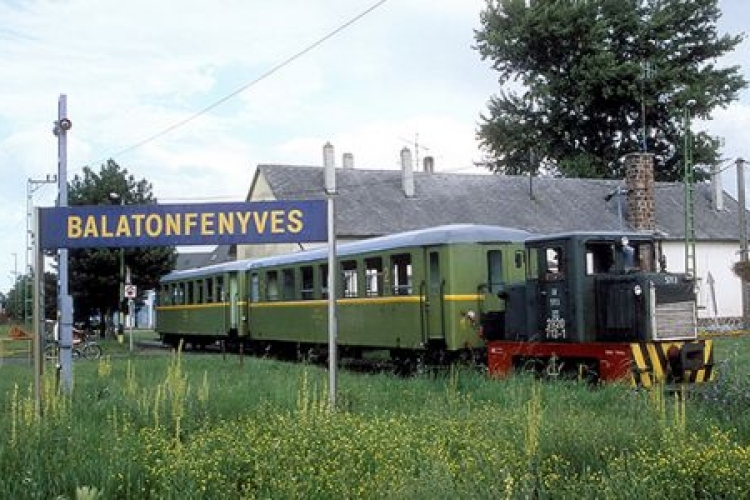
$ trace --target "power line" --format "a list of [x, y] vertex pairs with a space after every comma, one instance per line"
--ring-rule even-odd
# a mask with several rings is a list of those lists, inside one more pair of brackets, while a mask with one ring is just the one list
[[177, 122], [170, 126], [132, 145], [121, 150], [110, 156], [112, 159], [128, 153], [160, 138], [205, 114], [251, 87], [259, 83], [313, 50], [349, 27], [388, 1], [386, 0], [379, 0], [379, 1], [336, 28], [300, 51], [287, 58], [253, 80], [243, 85], [234, 91], [230, 93], [186, 118]]

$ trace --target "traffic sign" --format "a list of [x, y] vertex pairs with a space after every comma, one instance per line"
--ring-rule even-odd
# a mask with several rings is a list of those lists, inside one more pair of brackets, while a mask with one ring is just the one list
[[125, 285], [124, 290], [124, 297], [129, 299], [133, 299], [136, 298], [137, 294], [137, 287], [134, 285]]

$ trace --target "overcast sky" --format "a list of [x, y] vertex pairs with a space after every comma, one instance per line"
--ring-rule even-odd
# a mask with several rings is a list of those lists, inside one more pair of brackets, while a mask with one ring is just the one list
[[[323, 143], [333, 142], [338, 162], [343, 152], [353, 152], [356, 168], [396, 168], [400, 148], [419, 142], [419, 156], [434, 155], [438, 171], [474, 172], [473, 162], [483, 158], [475, 140], [476, 125], [490, 95], [499, 90], [495, 74], [472, 47], [484, 0], [389, 0], [331, 38], [219, 106], [160, 137], [148, 140], [259, 78], [284, 61], [377, 4], [378, 0], [228, 0], [214, 1], [192, 0], [38, 0], [0, 0], [0, 170], [0, 291], [8, 292], [15, 272], [23, 273], [27, 260], [25, 235], [28, 179], [43, 179], [57, 171], [57, 143], [52, 131], [59, 94], [66, 94], [73, 127], [69, 135], [69, 177], [88, 164], [97, 170], [102, 162], [112, 157], [138, 179], [147, 178], [160, 202], [244, 201], [256, 164], [270, 163], [321, 165]], [[700, 125], [725, 138], [725, 157], [750, 156], [747, 138], [750, 128], [750, 92], [744, 91], [741, 101], [715, 113], [714, 121]], [[739, 32], [750, 15], [750, 3], [743, 0], [722, 0], [722, 31]], [[724, 64], [740, 64], [747, 78], [750, 65], [750, 42], [745, 41]], [[57, 187], [43, 184], [34, 195], [35, 205], [53, 205]], [[734, 192], [734, 170], [726, 171], [727, 188]]]

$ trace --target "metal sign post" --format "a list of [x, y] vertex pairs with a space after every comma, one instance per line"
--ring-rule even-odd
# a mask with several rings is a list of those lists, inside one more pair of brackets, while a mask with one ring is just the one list
[[[58, 253], [58, 280], [59, 336], [61, 379], [62, 391], [66, 394], [71, 394], [73, 386], [72, 347], [72, 299], [68, 292], [68, 248], [59, 248]], [[71, 127], [71, 122], [67, 117], [67, 102], [66, 95], [62, 94], [59, 99], [58, 106], [58, 120], [54, 122], [53, 132], [58, 140], [58, 207], [63, 208], [68, 207], [67, 159], [67, 133]]]
[[129, 349], [131, 353], [134, 349], [133, 331], [134, 315], [134, 300], [137, 295], [137, 286], [130, 284], [131, 276], [129, 267], [126, 274], [127, 281], [124, 288], [124, 297], [128, 299], [128, 320], [129, 342]]

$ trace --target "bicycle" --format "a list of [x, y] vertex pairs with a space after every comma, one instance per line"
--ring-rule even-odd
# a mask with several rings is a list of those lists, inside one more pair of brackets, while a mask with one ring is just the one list
[[[75, 331], [71, 354], [74, 360], [82, 358], [92, 360], [99, 359], [103, 353], [101, 346], [95, 341], [90, 340], [87, 332]], [[46, 360], [58, 360], [60, 345], [58, 340], [48, 339], [45, 347], [44, 356]]]

